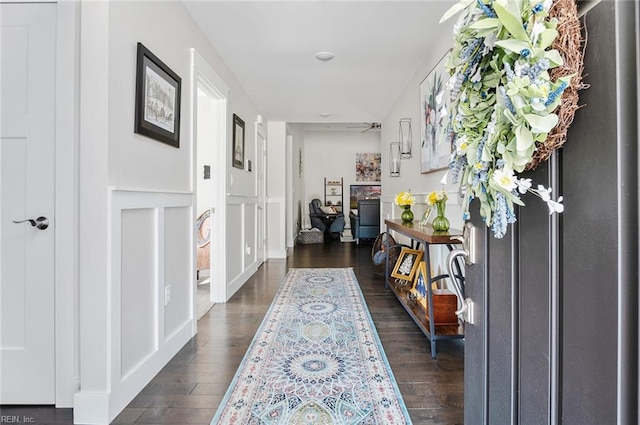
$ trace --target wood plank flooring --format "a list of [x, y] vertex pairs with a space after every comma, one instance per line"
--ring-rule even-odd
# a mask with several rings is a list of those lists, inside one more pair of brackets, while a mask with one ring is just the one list
[[[419, 425], [454, 425], [463, 423], [463, 366], [464, 350], [462, 341], [438, 341], [438, 360], [431, 359], [427, 340], [407, 315], [391, 292], [384, 290], [382, 278], [374, 275], [371, 269], [371, 245], [331, 241], [323, 244], [298, 245], [288, 260], [269, 260], [259, 270], [228, 303], [215, 305], [198, 323], [198, 333], [145, 388], [114, 421], [113, 425], [130, 425], [137, 424], [158, 425], [209, 424], [233, 377], [279, 286], [289, 267], [353, 267], [361, 287], [393, 372], [414, 424]], [[48, 409], [59, 412], [61, 419], [57, 422], [39, 421], [35, 411], [30, 413], [29, 408], [21, 408], [21, 414], [35, 419], [34, 424], [63, 424], [66, 409]], [[2, 414], [18, 414], [3, 410]]]

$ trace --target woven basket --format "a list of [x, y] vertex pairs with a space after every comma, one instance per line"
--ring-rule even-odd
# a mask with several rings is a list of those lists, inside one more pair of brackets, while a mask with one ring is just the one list
[[387, 256], [383, 254], [375, 255], [384, 248], [386, 238], [389, 238], [389, 250], [388, 257], [390, 270], [393, 268], [400, 254], [402, 249], [406, 245], [398, 244], [392, 236], [388, 232], [383, 232], [377, 236], [373, 244], [371, 252], [372, 266], [375, 274], [379, 276], [385, 276], [385, 265]]

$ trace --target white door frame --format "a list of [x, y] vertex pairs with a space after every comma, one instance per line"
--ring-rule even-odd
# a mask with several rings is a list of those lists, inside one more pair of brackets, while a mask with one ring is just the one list
[[[211, 244], [210, 257], [211, 270], [210, 299], [214, 302], [225, 302], [227, 298], [226, 259], [226, 185], [227, 149], [227, 132], [229, 88], [213, 70], [196, 50], [191, 48], [192, 60], [192, 121], [191, 125], [192, 143], [192, 190], [196, 195], [194, 199], [194, 212], [197, 200], [197, 130], [197, 93], [199, 85], [204, 87], [209, 94], [218, 99], [220, 103], [215, 119], [220, 124], [215, 126], [216, 138], [211, 167], [212, 189], [212, 203], [215, 209], [211, 215]], [[195, 271], [196, 245], [197, 238], [194, 237], [193, 251], [194, 265]], [[196, 301], [194, 296], [193, 304], [195, 309]], [[194, 288], [197, 283], [194, 276]], [[215, 267], [216, 263], [221, 266]]]
[[266, 196], [267, 184], [266, 179], [267, 175], [266, 170], [266, 153], [267, 155], [266, 145], [267, 137], [265, 125], [259, 120], [255, 125], [256, 151], [256, 184], [258, 199], [257, 229], [256, 241], [258, 266], [262, 264], [266, 259], [266, 225], [267, 221], [266, 217], [267, 213], [266, 208]]
[[79, 92], [79, 54], [76, 42], [79, 36], [78, 16], [80, 7], [78, 2], [57, 2], [56, 92], [55, 215], [56, 220], [53, 228], [55, 235], [54, 283], [55, 287], [55, 331], [56, 407], [73, 407], [73, 395], [80, 387], [79, 344], [77, 336], [79, 331], [79, 297], [78, 198], [79, 166], [78, 159], [78, 138], [79, 122], [77, 109]]

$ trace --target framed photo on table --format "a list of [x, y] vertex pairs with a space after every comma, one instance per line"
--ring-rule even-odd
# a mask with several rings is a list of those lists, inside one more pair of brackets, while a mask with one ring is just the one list
[[421, 83], [419, 88], [420, 96], [420, 124], [421, 131], [420, 135], [421, 145], [421, 173], [424, 174], [447, 168], [452, 151], [451, 140], [451, 132], [447, 130], [449, 126], [449, 116], [448, 111], [450, 94], [447, 85], [449, 76], [445, 68], [445, 64], [449, 51], [440, 60], [425, 79]]
[[141, 134], [172, 146], [179, 149], [180, 124], [181, 78], [141, 43], [137, 43], [137, 50], [136, 88], [135, 105], [135, 118], [134, 129], [135, 133]]
[[410, 292], [414, 295], [417, 302], [421, 306], [426, 309], [427, 307], [427, 282], [426, 265], [425, 261], [421, 261], [416, 272], [415, 277], [413, 281], [413, 286]]
[[244, 169], [244, 158], [245, 140], [244, 136], [245, 130], [245, 123], [240, 117], [233, 113], [233, 128], [232, 137], [233, 141], [232, 150], [232, 164], [234, 168]]
[[413, 278], [417, 268], [423, 255], [423, 251], [403, 247], [392, 272], [391, 276], [397, 279], [413, 282]]

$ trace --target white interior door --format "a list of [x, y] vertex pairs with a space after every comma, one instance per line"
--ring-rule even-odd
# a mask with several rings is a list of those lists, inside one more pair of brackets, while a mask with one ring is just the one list
[[[53, 404], [55, 400], [54, 375], [54, 221], [54, 186], [55, 98], [56, 4], [0, 4], [1, 31], [0, 36], [0, 184], [0, 404]], [[46, 229], [42, 221], [34, 222], [39, 217], [47, 217], [50, 222]], [[13, 222], [32, 218], [35, 227], [28, 221], [17, 224]]]

